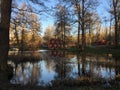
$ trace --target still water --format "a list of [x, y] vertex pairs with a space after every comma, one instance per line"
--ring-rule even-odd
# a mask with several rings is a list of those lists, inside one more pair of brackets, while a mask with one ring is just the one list
[[[12, 60], [8, 61], [8, 64], [12, 65], [14, 69], [13, 70], [13, 74], [14, 74], [11, 80], [10, 79], [10, 83], [15, 84], [28, 85], [26, 84], [35, 85], [42, 85], [42, 86], [46, 85], [50, 85], [52, 80], [53, 81], [56, 80], [71, 79], [71, 78], [76, 80], [82, 78], [80, 77], [85, 77], [90, 79], [93, 80], [103, 80], [108, 81], [114, 79], [119, 73], [120, 75], [120, 59], [118, 58], [109, 57], [106, 55], [85, 54], [75, 54], [66, 52], [58, 51], [39, 51], [30, 55], [36, 55], [37, 58], [39, 56], [40, 59], [36, 61], [32, 60], [34, 61], [25, 60], [21, 62], [20, 63], [20, 59], [19, 62]], [[26, 53], [29, 54], [29, 52]]]

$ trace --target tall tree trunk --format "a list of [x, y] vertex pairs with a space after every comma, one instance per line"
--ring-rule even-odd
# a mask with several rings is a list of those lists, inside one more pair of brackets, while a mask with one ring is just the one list
[[109, 46], [111, 46], [112, 42], [112, 34], [111, 30], [112, 20], [112, 14], [110, 17], [110, 22], [109, 35]]
[[[89, 46], [91, 46], [91, 25], [89, 21]], [[90, 20], [90, 19], [89, 18], [89, 20]]]
[[1, 0], [1, 16], [0, 31], [0, 68], [1, 70], [5, 70], [7, 67], [8, 52], [9, 48], [9, 34], [10, 20], [11, 10], [11, 6], [12, 0]]
[[15, 22], [15, 29], [14, 27], [15, 33], [14, 32], [17, 43], [19, 49], [20, 48], [19, 45], [20, 45], [19, 40], [17, 29], [17, 24]]
[[85, 25], [84, 19], [85, 17], [84, 5], [85, 1], [83, 0], [82, 1], [82, 23], [81, 27], [82, 31], [82, 50], [84, 50], [86, 41], [85, 32], [85, 27], [84, 29]]
[[80, 12], [81, 14], [80, 9], [80, 5], [78, 4], [76, 4], [77, 10], [78, 23], [78, 31], [77, 42], [77, 46], [78, 50], [81, 49], [80, 44], [80, 35], [81, 23], [80, 24], [81, 19]]
[[25, 36], [24, 38], [25, 34], [24, 26], [22, 26], [21, 37], [21, 47], [20, 48], [21, 54], [23, 57], [23, 52], [25, 48], [25, 43], [24, 45]]
[[66, 48], [65, 45], [66, 47], [65, 36], [65, 17], [64, 15], [63, 27], [63, 33], [64, 37], [63, 35], [64, 39], [64, 45], [63, 43], [64, 50]]
[[79, 50], [80, 48], [80, 10], [78, 10], [78, 40], [77, 38], [78, 42], [77, 40], [78, 46], [77, 44]]
[[117, 0], [113, 0], [113, 4], [114, 12], [115, 26], [115, 45], [116, 49], [118, 46], [118, 34], [119, 36], [118, 31], [118, 27], [117, 14], [117, 7], [118, 1]]

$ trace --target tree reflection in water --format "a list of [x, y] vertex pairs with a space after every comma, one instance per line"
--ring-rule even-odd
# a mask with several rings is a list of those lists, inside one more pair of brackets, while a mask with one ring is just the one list
[[15, 63], [18, 61], [12, 60], [7, 63], [11, 64], [14, 68], [14, 72], [13, 70], [14, 75], [12, 79], [10, 80], [12, 84], [20, 84], [27, 85], [25, 84], [34, 85], [43, 85], [50, 84], [51, 82], [51, 81], [68, 79], [81, 80], [88, 80], [92, 81], [97, 80], [104, 80], [108, 81], [117, 77], [115, 76], [120, 74], [120, 70], [119, 65], [120, 67], [120, 61], [117, 57], [109, 59], [107, 56], [103, 55], [96, 55], [81, 53], [74, 54], [66, 52], [60, 51], [42, 51], [44, 52], [39, 52], [36, 54], [41, 56], [39, 57], [42, 58], [35, 62], [34, 60], [32, 63], [31, 59], [29, 62], [28, 60], [25, 62], [21, 62]]
[[37, 84], [40, 76], [40, 65], [39, 67], [38, 63], [32, 63], [29, 62], [25, 63], [21, 63], [17, 65], [15, 65], [14, 71], [14, 75], [12, 80], [11, 81], [12, 83], [17, 84], [22, 84], [27, 85], [25, 84], [36, 85]]

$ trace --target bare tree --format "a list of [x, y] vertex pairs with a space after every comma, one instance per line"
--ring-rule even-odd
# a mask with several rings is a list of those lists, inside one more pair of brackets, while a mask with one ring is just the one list
[[[40, 37], [39, 40], [37, 37], [41, 36], [40, 35], [40, 31], [41, 25], [39, 19], [37, 14], [36, 16], [36, 14], [24, 11], [23, 9], [26, 8], [26, 10], [29, 10], [28, 6], [26, 4], [22, 4], [21, 8], [20, 6], [20, 11], [18, 11], [17, 15], [16, 12], [13, 16], [15, 17], [11, 19], [11, 23], [14, 24], [10, 27], [14, 26], [15, 27], [11, 30], [14, 30], [14, 35], [16, 39], [17, 43], [16, 43], [19, 50], [22, 52], [26, 49], [28, 50], [28, 46], [30, 51], [31, 50], [37, 49], [38, 46], [32, 44], [36, 44], [34, 43], [40, 40]], [[29, 35], [29, 39], [28, 37]]]
[[110, 2], [111, 4], [110, 5], [111, 7], [109, 8], [111, 8], [109, 12], [113, 15], [114, 19], [115, 27], [115, 47], [117, 48], [119, 44], [119, 34], [120, 36], [119, 32], [120, 33], [119, 29], [120, 25], [119, 27], [120, 23], [120, 8], [119, 10], [120, 6], [120, 1], [118, 0], [111, 0]]
[[49, 24], [45, 30], [43, 40], [44, 38], [44, 44], [48, 44], [48, 42], [51, 41], [49, 40], [53, 38], [53, 30], [51, 26]]
[[[93, 32], [95, 29], [97, 33], [96, 39], [98, 40], [98, 39], [100, 39], [100, 29], [101, 29], [101, 21], [99, 15], [97, 13], [94, 12], [89, 12], [86, 14], [85, 23], [86, 23], [85, 29], [86, 29], [86, 43], [87, 45], [91, 46], [92, 43], [94, 42], [95, 39], [93, 39], [93, 35], [95, 34]], [[87, 33], [88, 33], [88, 34]], [[88, 36], [87, 36], [88, 35]], [[88, 38], [87, 38], [88, 37]]]
[[93, 8], [94, 10], [97, 4], [98, 6], [98, 1], [96, 0], [70, 0], [72, 1], [68, 0], [63, 0], [66, 2], [70, 4], [72, 4], [70, 5], [74, 7], [73, 10], [75, 10], [75, 11], [77, 15], [78, 30], [78, 47], [79, 49], [80, 41], [80, 29], [82, 32], [82, 43], [81, 48], [83, 51], [86, 45], [86, 34], [85, 36], [86, 31], [85, 27], [86, 27], [87, 22], [85, 22], [85, 19], [88, 12], [92, 12], [93, 10]]
[[[0, 59], [0, 69], [5, 70], [7, 66], [8, 53], [9, 49], [9, 31], [10, 23], [11, 13], [12, 1], [14, 0], [1, 0], [1, 7], [0, 5], [1, 9], [1, 15], [0, 30], [0, 56], [1, 54]], [[41, 0], [31, 0], [31, 1], [40, 5], [45, 6], [39, 2], [41, 2]]]
[[[62, 6], [62, 5], [57, 5], [57, 10], [55, 16], [56, 16], [56, 30], [55, 30], [56, 36], [58, 36], [59, 38], [62, 38], [62, 40], [64, 44], [63, 45], [64, 49], [66, 44], [66, 38], [67, 38], [67, 34], [69, 34], [70, 33], [70, 29], [71, 29], [69, 21], [70, 21], [70, 17], [69, 17], [69, 11], [68, 11], [68, 8], [66, 6]], [[60, 36], [60, 37], [59, 37]]]

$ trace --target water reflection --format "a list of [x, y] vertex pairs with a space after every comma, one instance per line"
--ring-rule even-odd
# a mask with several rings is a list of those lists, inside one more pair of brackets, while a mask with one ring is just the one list
[[14, 63], [17, 61], [9, 61], [8, 63], [12, 65], [14, 68], [14, 72], [13, 70], [14, 75], [12, 79], [9, 81], [13, 84], [20, 84], [24, 85], [28, 84], [33, 85], [46, 85], [51, 83], [51, 81], [56, 80], [61, 80], [66, 79], [73, 78], [77, 80], [82, 80], [80, 79], [86, 78], [92, 81], [96, 80], [100, 80], [104, 79], [104, 80], [108, 81], [112, 79], [115, 79], [116, 75], [120, 74], [120, 62], [119, 58], [115, 57], [114, 59], [113, 57], [109, 59], [105, 54], [105, 56], [95, 55], [88, 55], [84, 53], [77, 54], [67, 53], [69, 52], [55, 51], [45, 51], [43, 52], [38, 52], [37, 55], [41, 56], [42, 59], [36, 62], [26, 61], [28, 62], [22, 62]]
[[14, 70], [14, 76], [12, 80], [11, 79], [11, 83], [16, 84], [29, 84], [33, 85], [38, 83], [38, 80], [41, 74], [40, 73], [40, 65], [37, 63], [32, 63], [26, 62], [28, 63], [21, 63], [17, 65], [15, 65]]

